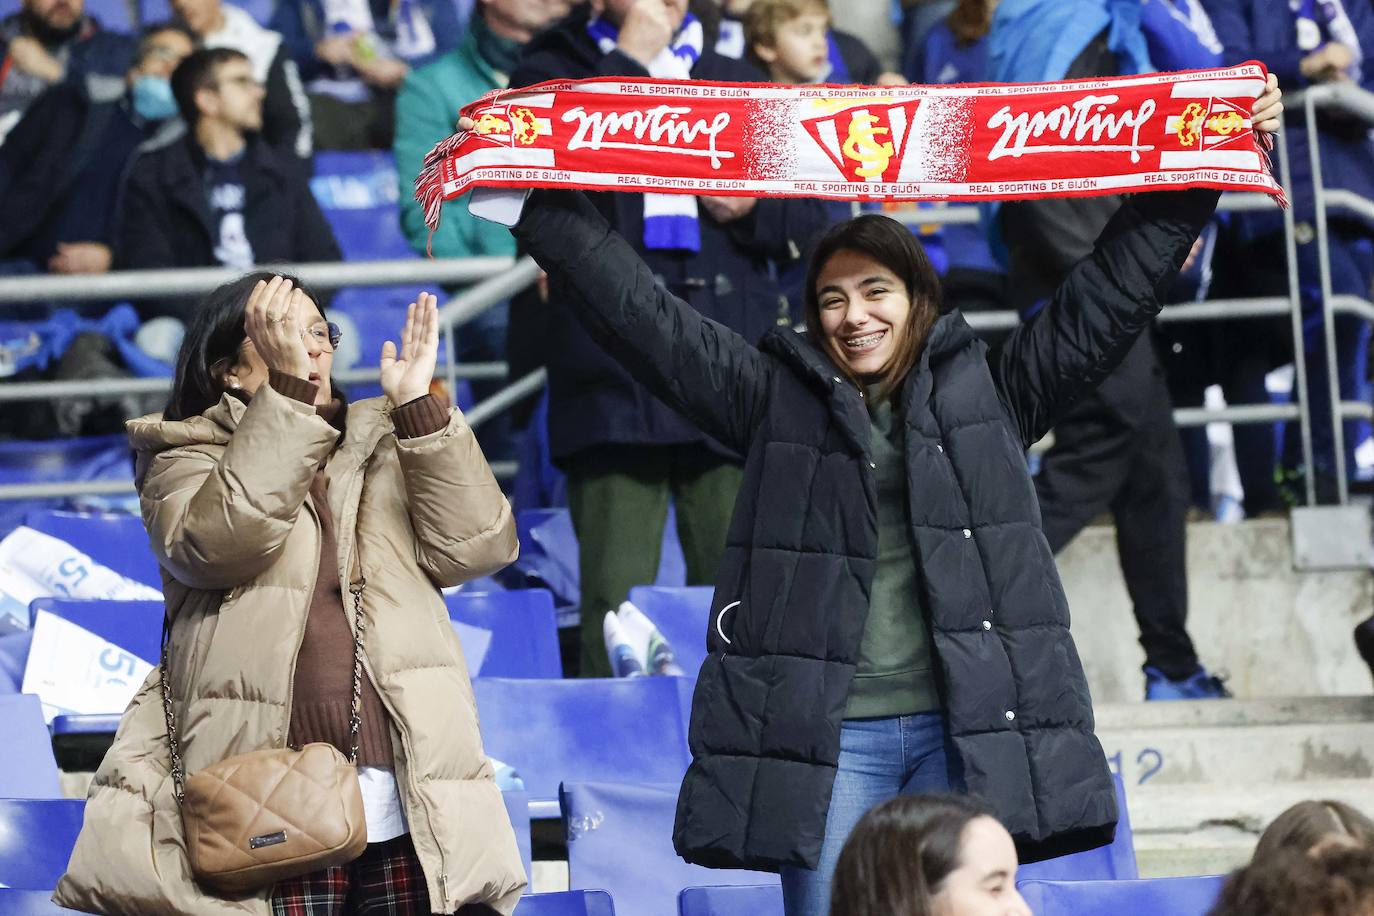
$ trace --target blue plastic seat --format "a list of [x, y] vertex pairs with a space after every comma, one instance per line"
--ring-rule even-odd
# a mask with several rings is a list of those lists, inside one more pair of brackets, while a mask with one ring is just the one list
[[[92, 514], [51, 510], [30, 512], [24, 520], [27, 526], [67, 542], [99, 563], [129, 578], [157, 589], [162, 585], [158, 563], [152, 551], [142, 519], [135, 515], [111, 514]], [[123, 451], [127, 462], [127, 442]]]
[[1038, 916], [1169, 916], [1204, 916], [1217, 901], [1225, 881], [1223, 876], [1192, 877], [1124, 880], [1051, 881], [1041, 880], [1018, 881], [1018, 888], [1032, 911]]
[[[4, 752], [0, 756], [0, 798], [17, 799], [56, 799], [61, 797], [59, 773], [39, 698], [31, 694], [0, 695], [0, 721], [3, 725]], [[3, 827], [0, 823], [0, 849], [5, 841]], [[7, 882], [0, 878], [0, 887]]]
[[61, 907], [51, 901], [52, 890], [25, 890], [0, 888], [0, 914], [7, 916], [61, 916], [61, 914], [74, 914], [80, 912]]
[[679, 916], [784, 916], [782, 892], [780, 883], [763, 885], [691, 887], [683, 889], [679, 896]]
[[[399, 221], [399, 180], [392, 155], [385, 151], [340, 152], [322, 151], [315, 153], [311, 189], [340, 246], [346, 261], [419, 258], [402, 233]], [[405, 286], [340, 289], [331, 303], [331, 318], [336, 312], [346, 315], [356, 332], [361, 349], [358, 366], [374, 367], [384, 339], [398, 340], [408, 306], [422, 289], [439, 292], [431, 287]]]
[[706, 636], [709, 625], [710, 607], [714, 589], [708, 586], [669, 587], [653, 586], [638, 586], [630, 590], [629, 600], [653, 622], [672, 646], [678, 663], [687, 674], [695, 676], [706, 656]]
[[66, 799], [33, 800], [15, 799], [0, 799], [0, 886], [31, 890], [51, 890], [65, 871], [82, 824], [85, 801]]
[[727, 884], [780, 886], [776, 875], [755, 871], [706, 868], [684, 862], [673, 849], [672, 834], [679, 784], [650, 785], [623, 783], [564, 783], [561, 797], [568, 840], [569, 879], [571, 888], [602, 888], [610, 892], [623, 911], [638, 916], [678, 916], [679, 894], [683, 888]]
[[1018, 877], [1023, 880], [1070, 881], [1097, 880], [1132, 880], [1138, 878], [1132, 831], [1123, 781], [1118, 774], [1113, 774], [1119, 813], [1119, 820], [1112, 844], [1061, 857], [1022, 865], [1018, 870]]
[[454, 621], [489, 631], [492, 637], [480, 670], [471, 674], [482, 677], [531, 678], [561, 678], [563, 674], [552, 593], [541, 589], [524, 589], [508, 591], [478, 592], [461, 592], [445, 596], [449, 614]]
[[526, 895], [520, 899], [514, 912], [514, 916], [615, 916], [615, 909], [610, 895], [601, 890], [580, 890], [567, 892]]
[[160, 662], [161, 629], [166, 606], [160, 601], [122, 601], [94, 599], [39, 598], [30, 603], [30, 622], [36, 621], [38, 611], [46, 611], [73, 623], [111, 642], [150, 664], [155, 665]]
[[612, 780], [676, 784], [685, 772], [690, 759], [680, 709], [678, 678], [653, 677], [630, 679], [545, 680], [478, 678], [473, 681], [486, 753], [514, 767], [534, 803], [530, 808], [537, 817], [556, 816], [560, 782], [602, 782]]

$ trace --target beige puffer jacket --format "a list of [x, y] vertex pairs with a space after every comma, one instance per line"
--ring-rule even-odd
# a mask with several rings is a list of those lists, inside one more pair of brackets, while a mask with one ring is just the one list
[[[392, 717], [397, 783], [435, 913], [478, 902], [510, 915], [526, 882], [510, 823], [482, 746], [468, 672], [439, 589], [494, 571], [514, 560], [518, 549], [511, 511], [462, 416], [454, 409], [444, 431], [398, 442], [384, 398], [363, 401], [348, 408], [345, 439], [312, 409], [263, 385], [248, 406], [228, 395], [202, 416], [174, 423], [154, 415], [128, 423], [144, 520], [162, 568], [167, 607], [173, 618], [170, 655], [171, 684], [184, 763], [189, 773], [232, 755], [285, 744], [295, 663], [318, 566], [320, 527], [307, 495], [313, 475], [325, 459], [345, 592], [362, 568], [367, 671]], [[199, 888], [189, 873], [178, 806], [174, 799], [156, 668], [124, 713], [114, 744], [99, 768], [89, 794], [83, 828], [55, 898], [62, 905], [89, 912], [146, 915], [269, 914], [266, 892], [244, 899], [215, 898]]]

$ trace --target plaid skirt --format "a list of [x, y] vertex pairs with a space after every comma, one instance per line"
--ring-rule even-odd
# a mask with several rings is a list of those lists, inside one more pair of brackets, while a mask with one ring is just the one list
[[[278, 883], [271, 897], [272, 916], [428, 916], [432, 913], [424, 875], [408, 833], [387, 841], [368, 845], [359, 858], [345, 865], [332, 867]], [[460, 916], [481, 916], [496, 912], [482, 905], [470, 905], [459, 909]]]

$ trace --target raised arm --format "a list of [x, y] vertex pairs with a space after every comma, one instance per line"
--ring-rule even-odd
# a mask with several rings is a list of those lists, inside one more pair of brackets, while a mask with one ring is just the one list
[[613, 230], [580, 192], [533, 190], [514, 233], [521, 244], [549, 275], [551, 296], [567, 304], [597, 343], [650, 391], [723, 444], [743, 454], [766, 402], [770, 363], [755, 347], [729, 328], [705, 318], [660, 285], [634, 249]]
[[478, 445], [474, 433], [457, 409], [446, 409], [430, 389], [437, 358], [439, 325], [436, 296], [422, 292], [416, 303], [411, 304], [398, 346], [390, 340], [383, 345], [379, 376], [386, 396], [396, 406], [390, 415], [397, 435], [397, 452], [403, 476], [407, 506], [416, 539], [415, 550], [416, 561], [438, 587], [451, 587], [500, 569], [516, 559], [519, 550], [512, 511]]
[[1065, 409], [1107, 377], [1162, 307], [1160, 299], [1184, 262], [1196, 238], [1213, 213], [1220, 193], [1210, 189], [1141, 194], [1127, 200], [1104, 229], [1090, 254], [1074, 266], [1046, 306], [1030, 320], [1016, 329], [990, 359], [994, 377], [1027, 446], [1041, 438]]

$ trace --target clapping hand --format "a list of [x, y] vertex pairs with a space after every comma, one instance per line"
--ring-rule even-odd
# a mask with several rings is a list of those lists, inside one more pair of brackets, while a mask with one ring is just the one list
[[289, 280], [274, 275], [270, 281], [258, 281], [251, 293], [246, 307], [245, 328], [247, 335], [268, 368], [300, 378], [309, 378], [312, 372], [310, 357], [303, 339], [300, 311], [306, 295]]
[[436, 296], [422, 292], [417, 301], [410, 304], [405, 325], [401, 335], [401, 349], [398, 357], [396, 344], [389, 339], [383, 344], [380, 361], [381, 384], [384, 392], [394, 406], [400, 406], [427, 394], [434, 375], [437, 360], [438, 342], [438, 313]]

